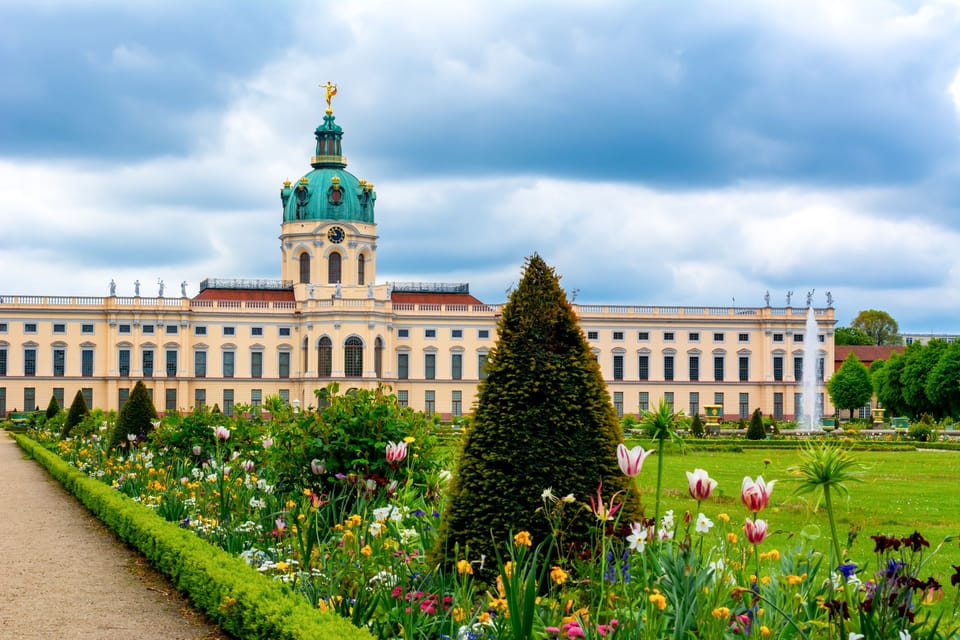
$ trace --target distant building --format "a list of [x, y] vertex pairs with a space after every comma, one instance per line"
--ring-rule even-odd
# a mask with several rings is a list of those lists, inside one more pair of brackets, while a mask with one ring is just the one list
[[917, 344], [925, 345], [935, 339], [944, 341], [950, 343], [960, 340], [960, 335], [955, 334], [937, 333], [901, 333], [905, 345]]
[[[374, 185], [347, 172], [341, 145], [342, 131], [329, 108], [315, 132], [316, 148], [308, 174], [281, 187], [280, 278], [260, 280], [207, 279], [195, 297], [163, 297], [162, 282], [156, 296], [126, 296], [116, 296], [113, 283], [108, 297], [57, 295], [0, 296], [0, 413], [44, 407], [53, 395], [62, 406], [80, 389], [91, 407], [120, 409], [137, 379], [145, 381], [160, 412], [174, 412], [215, 403], [229, 415], [237, 404], [259, 405], [273, 393], [299, 407], [316, 404], [314, 391], [336, 381], [342, 390], [388, 385], [402, 403], [449, 419], [471, 412], [488, 354], [495, 344], [500, 305], [484, 303], [470, 294], [468, 283], [377, 283], [377, 234]], [[818, 376], [818, 401], [829, 416], [833, 411], [821, 384], [834, 359], [834, 308], [816, 308], [816, 363], [803, 363], [806, 308], [762, 307], [691, 307], [632, 305], [573, 305], [620, 415], [654, 408], [662, 399], [688, 414], [703, 413], [704, 405], [718, 405], [727, 419], [746, 418], [757, 408], [780, 419], [791, 419], [799, 412], [802, 375]]]

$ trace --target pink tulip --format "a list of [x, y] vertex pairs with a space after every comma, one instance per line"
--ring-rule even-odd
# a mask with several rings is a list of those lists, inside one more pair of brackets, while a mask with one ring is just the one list
[[641, 471], [643, 462], [649, 455], [653, 453], [653, 449], [645, 450], [639, 445], [629, 449], [622, 443], [618, 445], [617, 451], [618, 461], [621, 470], [627, 477], [636, 477]]
[[229, 439], [231, 433], [229, 429], [221, 425], [219, 425], [212, 428], [216, 439], [225, 441]]
[[756, 481], [752, 481], [750, 477], [744, 477], [741, 489], [741, 499], [743, 503], [751, 512], [756, 513], [763, 509], [767, 506], [770, 494], [776, 481], [772, 481], [768, 484], [764, 482], [762, 476], [758, 476]]
[[747, 519], [744, 524], [744, 532], [746, 537], [751, 544], [760, 544], [766, 537], [768, 529], [768, 525], [766, 521], [762, 519], [752, 520]]
[[388, 442], [385, 452], [386, 460], [390, 463], [395, 463], [404, 460], [407, 454], [407, 444], [404, 440], [396, 443], [392, 442]]
[[326, 471], [326, 464], [325, 460], [321, 460], [313, 459], [310, 464], [310, 468], [312, 473], [316, 475], [323, 475]]
[[693, 472], [686, 472], [688, 483], [688, 489], [690, 494], [695, 500], [700, 501], [707, 500], [718, 484], [716, 480], [711, 479], [705, 470], [698, 468]]

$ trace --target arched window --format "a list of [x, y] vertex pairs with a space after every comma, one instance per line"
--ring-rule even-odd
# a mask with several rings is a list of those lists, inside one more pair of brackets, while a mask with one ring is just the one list
[[358, 285], [365, 285], [365, 256], [362, 254], [358, 256], [358, 264], [357, 271]]
[[310, 257], [308, 253], [305, 252], [300, 255], [299, 262], [299, 281], [302, 283], [310, 283]]
[[322, 337], [318, 344], [318, 377], [330, 377], [332, 374], [332, 341], [327, 337]]
[[382, 372], [383, 342], [381, 338], [377, 337], [375, 341], [374, 352], [374, 364], [375, 374], [377, 378], [382, 378]]
[[328, 284], [336, 284], [341, 282], [341, 255], [337, 252], [333, 252], [329, 255], [328, 262]]
[[344, 348], [344, 372], [346, 377], [361, 377], [363, 372], [363, 344], [359, 337], [350, 337], [345, 341]]

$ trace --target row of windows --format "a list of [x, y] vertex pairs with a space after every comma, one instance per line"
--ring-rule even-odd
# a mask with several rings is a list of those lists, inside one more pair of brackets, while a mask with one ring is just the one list
[[[156, 335], [157, 326], [161, 326], [165, 335], [179, 335], [179, 325], [170, 323], [163, 325], [145, 324], [139, 325], [141, 333], [145, 335]], [[53, 334], [67, 334], [66, 323], [52, 323], [52, 330]], [[37, 323], [24, 323], [24, 333], [33, 334], [39, 332]], [[264, 326], [252, 326], [249, 334], [254, 337], [264, 336]], [[194, 334], [198, 336], [207, 336], [207, 325], [194, 325]], [[118, 333], [123, 334], [132, 334], [132, 324], [118, 324]], [[236, 336], [236, 326], [223, 326], [221, 335], [228, 336]], [[93, 334], [95, 326], [84, 322], [81, 326], [81, 334]], [[291, 333], [291, 327], [278, 327], [278, 337], [289, 337]], [[7, 323], [0, 323], [0, 333], [7, 332]]]
[[[692, 355], [688, 357], [688, 381], [701, 381], [701, 375], [700, 356]], [[750, 356], [738, 356], [738, 362], [737, 381], [746, 382], [750, 380]], [[712, 381], [724, 381], [726, 377], [725, 366], [726, 358], [722, 356], [714, 356], [712, 377]], [[638, 356], [637, 379], [642, 380], [650, 380], [650, 355], [645, 355]], [[663, 380], [668, 381], [675, 380], [675, 355], [663, 355]], [[620, 354], [613, 354], [613, 380], [625, 380], [624, 367], [625, 356]], [[773, 363], [774, 381], [783, 381], [783, 356], [774, 356]], [[803, 363], [803, 357], [794, 357], [794, 381], [802, 381]], [[817, 379], [822, 381], [824, 377], [824, 358], [818, 358]]]
[[[450, 379], [457, 380], [463, 379], [464, 372], [463, 353], [451, 353], [450, 358]], [[423, 379], [437, 379], [437, 353], [425, 353], [423, 363]], [[410, 353], [401, 352], [397, 354], [397, 379], [410, 379]], [[477, 357], [477, 379], [486, 379], [487, 353], [479, 353]]]
[[[23, 349], [23, 375], [31, 377], [38, 375], [38, 367], [37, 360], [38, 352], [36, 348], [29, 347]], [[53, 348], [52, 353], [52, 366], [51, 375], [58, 377], [66, 376], [66, 348]], [[81, 349], [81, 375], [88, 377], [94, 375], [94, 349]], [[8, 354], [7, 349], [0, 349], [0, 376], [8, 376]]]
[[[334, 251], [327, 257], [327, 284], [338, 284], [342, 282], [342, 255], [338, 252]], [[313, 282], [311, 275], [311, 259], [309, 254], [305, 252], [299, 256], [299, 283], [308, 283]], [[364, 254], [357, 255], [357, 285], [365, 285], [365, 268], [366, 258]]]
[[[677, 334], [673, 331], [664, 331], [661, 338], [666, 342], [672, 342], [677, 340]], [[712, 332], [712, 339], [713, 343], [721, 343], [725, 341], [726, 336], [725, 332]], [[700, 342], [702, 333], [698, 332], [687, 332], [687, 342]], [[626, 334], [622, 331], [611, 331], [612, 341], [623, 341]], [[750, 339], [750, 333], [737, 333], [737, 343], [748, 343]], [[587, 338], [590, 342], [599, 340], [600, 331], [587, 331]], [[637, 335], [640, 342], [650, 341], [650, 331], [641, 331]], [[793, 333], [793, 341], [801, 344], [804, 340], [804, 333]], [[772, 342], [784, 342], [784, 333], [774, 333]], [[820, 343], [825, 342], [825, 336], [821, 333], [817, 338]]]
[[[52, 324], [52, 332], [55, 334], [65, 334], [67, 331], [67, 324], [56, 322]], [[24, 333], [37, 333], [38, 329], [38, 324], [34, 322], [24, 322]], [[94, 324], [86, 323], [82, 323], [80, 326], [82, 334], [94, 334]], [[8, 330], [8, 322], [0, 323], [0, 333], [6, 333]]]
[[[737, 418], [748, 419], [752, 413], [750, 394], [746, 392], [738, 392]], [[700, 413], [701, 406], [700, 392], [689, 392], [687, 412], [688, 417]], [[773, 417], [778, 420], [784, 419], [784, 394], [777, 391], [774, 395]], [[613, 404], [618, 416], [622, 418], [624, 414], [624, 392], [614, 391], [613, 396]], [[642, 413], [650, 410], [650, 393], [642, 390], [638, 395], [638, 412]], [[725, 415], [725, 392], [714, 392], [713, 397], [713, 405], [720, 406], [720, 415]], [[799, 417], [803, 410], [803, 398], [801, 393], [794, 393], [794, 416]], [[669, 406], [671, 411], [676, 411], [675, 404], [675, 392], [665, 391], [662, 397], [665, 403]], [[821, 415], [823, 411], [823, 393], [817, 395], [817, 408]]]
[[[424, 331], [424, 338], [433, 339], [437, 337], [437, 329], [433, 328], [426, 328]], [[453, 339], [459, 339], [463, 338], [463, 329], [457, 328], [455, 329], [451, 329], [450, 337]], [[410, 338], [409, 328], [400, 328], [397, 332], [398, 338]], [[488, 329], [478, 329], [478, 339], [489, 339], [490, 333]]]
[[[34, 411], [38, 410], [36, 392], [36, 388], [32, 387], [25, 387], [23, 390], [23, 402], [22, 406], [24, 411]], [[5, 387], [0, 387], [0, 417], [6, 416], [7, 412], [7, 396]], [[81, 388], [81, 393], [88, 407], [93, 407], [93, 388]], [[53, 388], [53, 395], [57, 402], [61, 408], [65, 407], [64, 401], [65, 397], [63, 388]], [[16, 411], [18, 407], [15, 407], [11, 410]]]

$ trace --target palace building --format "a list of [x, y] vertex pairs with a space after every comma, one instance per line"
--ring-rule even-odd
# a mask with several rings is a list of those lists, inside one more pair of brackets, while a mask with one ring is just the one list
[[[337, 381], [342, 391], [388, 385], [402, 403], [449, 419], [471, 412], [489, 350], [495, 346], [500, 305], [484, 303], [471, 295], [468, 284], [377, 283], [376, 193], [374, 185], [350, 174], [341, 146], [343, 132], [332, 114], [328, 84], [327, 111], [314, 133], [316, 144], [309, 171], [295, 183], [284, 183], [280, 193], [280, 278], [276, 280], [207, 279], [196, 296], [154, 297], [116, 296], [113, 283], [108, 297], [57, 295], [0, 295], [0, 417], [11, 411], [44, 408], [53, 395], [63, 408], [80, 389], [90, 407], [119, 410], [137, 380], [144, 380], [160, 412], [187, 411], [196, 405], [217, 405], [228, 414], [236, 404], [259, 405], [267, 395], [278, 395], [298, 407], [316, 405], [315, 391]], [[638, 414], [664, 399], [689, 415], [715, 405], [726, 419], [746, 418], [757, 408], [782, 420], [801, 414], [802, 378], [808, 368], [817, 375], [818, 402], [829, 416], [833, 411], [823, 387], [824, 363], [834, 363], [834, 308], [816, 308], [816, 363], [804, 363], [807, 306], [762, 307], [691, 307], [632, 305], [573, 305], [620, 414]]]

